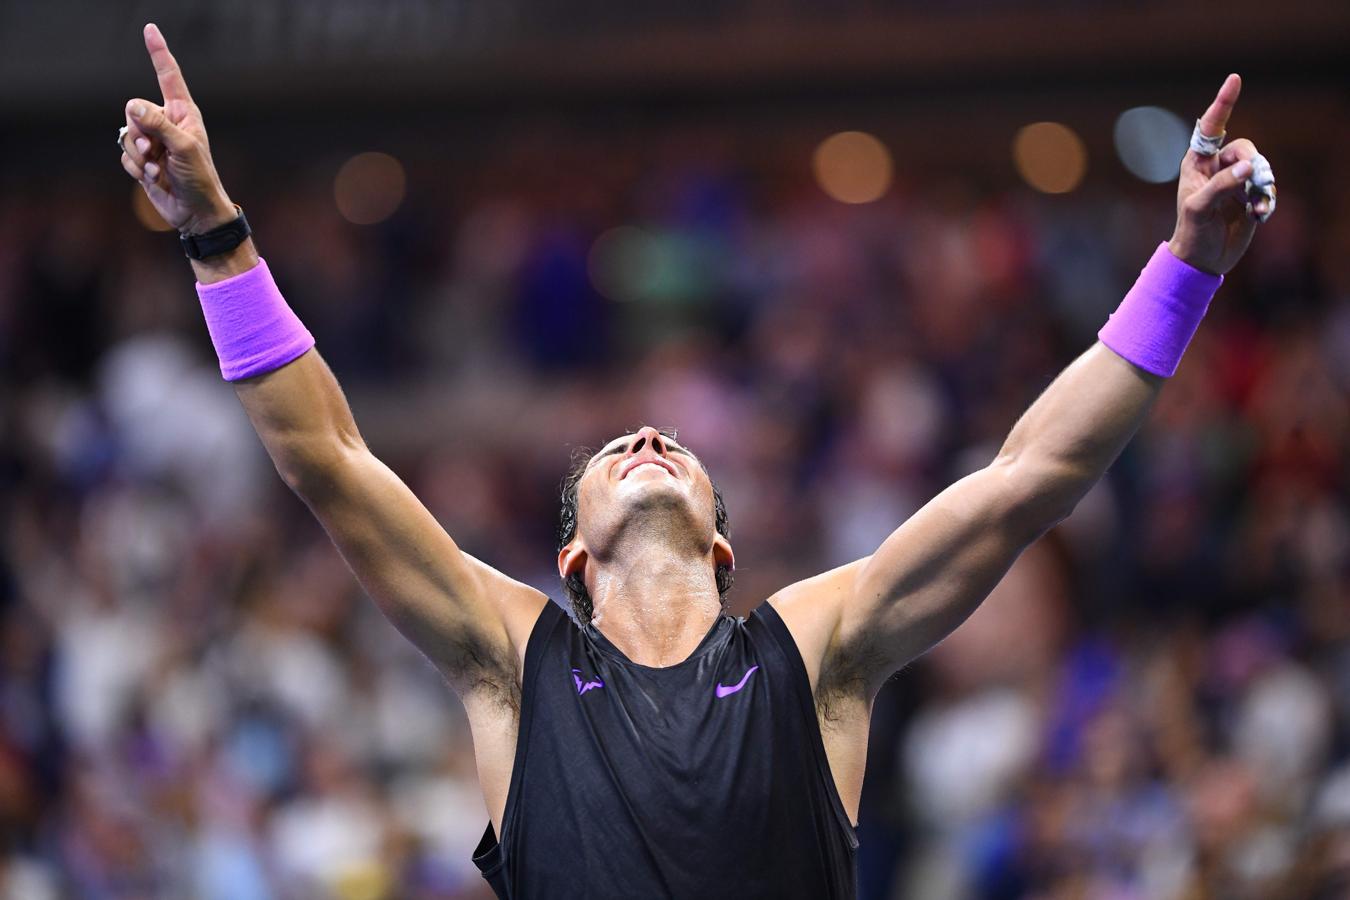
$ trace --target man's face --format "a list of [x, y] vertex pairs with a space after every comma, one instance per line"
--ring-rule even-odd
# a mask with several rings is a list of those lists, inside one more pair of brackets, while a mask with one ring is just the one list
[[585, 543], [591, 555], [604, 555], [623, 538], [629, 528], [636, 527], [663, 532], [671, 542], [686, 542], [705, 551], [717, 539], [712, 482], [695, 456], [670, 436], [648, 426], [610, 441], [591, 459], [578, 486], [578, 511], [577, 536]]

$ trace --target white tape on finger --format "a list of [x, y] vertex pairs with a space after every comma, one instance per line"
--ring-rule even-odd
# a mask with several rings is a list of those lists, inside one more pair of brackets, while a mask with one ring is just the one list
[[1204, 134], [1201, 129], [1201, 121], [1197, 119], [1190, 141], [1190, 149], [1201, 156], [1213, 156], [1219, 153], [1226, 136], [1226, 130], [1216, 136], [1209, 136]]
[[[1248, 214], [1254, 216], [1262, 223], [1266, 222], [1276, 209], [1276, 193], [1275, 176], [1268, 160], [1258, 152], [1249, 160], [1253, 170], [1243, 186], [1249, 199], [1246, 208]], [[1255, 213], [1254, 202], [1263, 197], [1268, 200], [1268, 205], [1264, 213]]]

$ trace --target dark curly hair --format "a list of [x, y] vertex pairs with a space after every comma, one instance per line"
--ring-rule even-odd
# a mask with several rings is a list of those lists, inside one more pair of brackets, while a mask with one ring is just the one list
[[[570, 468], [561, 483], [561, 509], [558, 533], [558, 551], [562, 550], [575, 536], [577, 529], [579, 484], [596, 452], [588, 448], [577, 448], [572, 453]], [[593, 603], [580, 574], [574, 572], [562, 580], [563, 590], [569, 600], [574, 618], [581, 624], [590, 624], [593, 614]], [[730, 539], [730, 527], [724, 500], [719, 488], [713, 483], [715, 531], [725, 538]], [[727, 598], [733, 582], [733, 571], [729, 565], [721, 564], [716, 567], [715, 578], [723, 609], [727, 608]], [[658, 432], [669, 440], [677, 440], [674, 429], [662, 429]], [[707, 469], [700, 460], [700, 465], [707, 475]]]

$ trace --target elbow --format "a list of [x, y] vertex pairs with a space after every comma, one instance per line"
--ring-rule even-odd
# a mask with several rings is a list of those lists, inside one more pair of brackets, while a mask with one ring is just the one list
[[282, 448], [272, 454], [274, 465], [279, 476], [289, 489], [303, 499], [319, 498], [332, 491], [339, 478], [340, 474], [358, 448], [341, 441], [310, 442]]
[[1060, 462], [1037, 462], [1024, 459], [1000, 458], [995, 464], [1006, 465], [1013, 516], [1030, 540], [1035, 540], [1069, 517], [1096, 480]]
[[326, 467], [311, 461], [292, 458], [282, 459], [274, 458], [274, 466], [283, 483], [294, 493], [303, 498], [317, 494], [330, 476], [326, 476]]

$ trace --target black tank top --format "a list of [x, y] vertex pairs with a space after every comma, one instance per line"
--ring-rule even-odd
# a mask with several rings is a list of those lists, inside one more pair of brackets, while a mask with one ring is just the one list
[[517, 746], [499, 842], [490, 823], [472, 859], [502, 900], [589, 898], [667, 898], [701, 900], [720, 898], [855, 898], [857, 837], [839, 798], [827, 762], [805, 668], [793, 637], [767, 602], [746, 618], [720, 617], [686, 661], [663, 669], [633, 663], [593, 626], [579, 627], [558, 605], [549, 602], [534, 625], [526, 650]]

